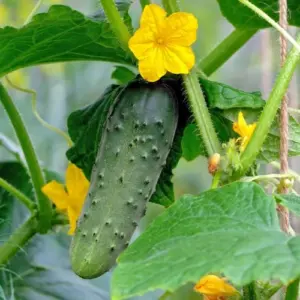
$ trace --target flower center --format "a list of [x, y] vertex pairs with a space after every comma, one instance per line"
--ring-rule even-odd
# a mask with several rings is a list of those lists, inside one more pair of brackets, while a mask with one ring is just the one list
[[163, 45], [164, 43], [164, 39], [162, 37], [158, 37], [156, 40], [156, 43], [159, 45]]

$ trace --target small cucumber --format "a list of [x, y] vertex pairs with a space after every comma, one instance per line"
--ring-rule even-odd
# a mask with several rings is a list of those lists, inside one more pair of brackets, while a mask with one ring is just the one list
[[175, 94], [170, 88], [162, 83], [150, 84], [143, 82], [135, 82], [130, 84], [120, 93], [115, 102], [114, 107], [106, 123], [101, 139], [95, 163], [92, 171], [90, 189], [83, 208], [71, 246], [71, 261], [74, 272], [82, 278], [95, 278], [108, 271], [115, 263], [117, 257], [128, 245], [130, 240], [139, 221], [145, 213], [147, 203], [154, 191], [172, 144], [178, 121], [178, 106]]

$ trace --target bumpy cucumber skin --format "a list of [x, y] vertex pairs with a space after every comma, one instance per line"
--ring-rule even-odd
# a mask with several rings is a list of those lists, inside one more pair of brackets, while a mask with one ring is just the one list
[[146, 211], [146, 204], [155, 190], [156, 185], [172, 145], [178, 121], [178, 106], [175, 94], [164, 84], [149, 84], [141, 82], [131, 84], [124, 89], [116, 100], [114, 108], [106, 124], [105, 132], [103, 132], [95, 164], [92, 171], [90, 188], [72, 242], [70, 251], [72, 268], [76, 274], [83, 278], [95, 278], [108, 271], [115, 263], [117, 257], [128, 245], [130, 240], [139, 221]]

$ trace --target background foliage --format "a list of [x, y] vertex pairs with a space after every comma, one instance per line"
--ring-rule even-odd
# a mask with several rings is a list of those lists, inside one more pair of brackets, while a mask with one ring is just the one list
[[[8, 28], [0, 30], [0, 74], [37, 63], [55, 62], [67, 56], [73, 59], [104, 60], [116, 59], [120, 63], [131, 64], [131, 59], [127, 57], [123, 58], [122, 51], [115, 42], [107, 24], [103, 25], [83, 20], [82, 15], [62, 7], [51, 8], [49, 13], [38, 17], [25, 29], [17, 30]], [[87, 281], [81, 280], [71, 272], [68, 260], [68, 251], [69, 239], [63, 232], [59, 234], [34, 238], [28, 246], [16, 256], [8, 268], [0, 270], [0, 298], [15, 299], [81, 299], [86, 298], [109, 299], [109, 282], [111, 274], [107, 274], [100, 279]], [[38, 93], [38, 109], [43, 117], [50, 123], [65, 130], [67, 129], [66, 119], [70, 113], [96, 101], [110, 84], [118, 82], [122, 76], [131, 79], [132, 74], [124, 69], [115, 69], [114, 65], [108, 62], [90, 62], [86, 61], [45, 65], [23, 69], [10, 74], [10, 78], [17, 84], [34, 88]], [[218, 82], [223, 82], [235, 88], [250, 92], [241, 94], [249, 100], [249, 106], [253, 105], [253, 97], [258, 104], [257, 113], [263, 104], [263, 100], [268, 94], [278, 66], [278, 51], [277, 34], [270, 29], [261, 31], [211, 78]], [[63, 174], [67, 163], [65, 156], [67, 145], [62, 138], [42, 127], [33, 116], [29, 103], [31, 97], [11, 89], [11, 93], [22, 113], [44, 168]], [[193, 48], [199, 61], [220, 41], [234, 29], [221, 14], [217, 1], [205, 1], [183, 0], [183, 10], [192, 12], [198, 17], [199, 23], [198, 39]], [[195, 148], [186, 143], [183, 152], [183, 157], [174, 173], [175, 198], [185, 193], [196, 194], [208, 188], [210, 177], [206, 170], [206, 158], [197, 156], [206, 152], [194, 152]], [[221, 85], [209, 85], [204, 85], [211, 109], [226, 109], [226, 113], [219, 114], [214, 120], [220, 136], [224, 140], [233, 135], [230, 126], [236, 112], [227, 99], [242, 97], [240, 93]], [[0, 239], [5, 240], [9, 233], [21, 223], [26, 216], [25, 209], [6, 194], [1, 196], [0, 231]], [[18, 1], [3, 0], [0, 4], [0, 26], [7, 24], [19, 28], [34, 5], [34, 0]], [[60, 0], [46, 1], [40, 12], [47, 12], [50, 4], [61, 4], [68, 5], [82, 13], [101, 20], [104, 15], [95, 14], [99, 8], [98, 1]], [[12, 173], [5, 172], [6, 179], [12, 183], [27, 182], [19, 188], [29, 196], [31, 192], [31, 184], [21, 164], [13, 162], [8, 166], [1, 163], [0, 172], [9, 169]], [[218, 1], [224, 14], [237, 27], [242, 27], [247, 16], [245, 7], [242, 19], [232, 18], [232, 0]], [[15, 141], [12, 129], [4, 112], [1, 107], [0, 112], [0, 144], [9, 142], [1, 136], [9, 136]], [[265, 149], [263, 160], [274, 160], [272, 150], [278, 143], [278, 129], [274, 124], [269, 141], [269, 147]], [[139, 230], [144, 230], [154, 217], [163, 212], [163, 208], [150, 203], [148, 212]], [[129, 14], [134, 28], [138, 25], [140, 10], [138, 0], [130, 6]], [[201, 298], [184, 287], [168, 299], [183, 299], [179, 297]], [[296, 107], [295, 101], [299, 92], [297, 73], [290, 91], [292, 105]], [[0, 147], [0, 161], [15, 160], [15, 156]], [[291, 134], [292, 152], [299, 155], [300, 147], [296, 135]], [[299, 7], [291, 17], [290, 23], [299, 25]], [[156, 299], [161, 292], [157, 290], [138, 299]], [[249, 24], [255, 28], [265, 28], [265, 23], [250, 19]], [[64, 52], [63, 43], [75, 45], [72, 51]], [[291, 119], [293, 131], [299, 132], [299, 126], [295, 119]], [[111, 48], [105, 51], [102, 43], [103, 34]], [[221, 90], [224, 96], [221, 100], [212, 96]], [[57, 23], [57, 28], [51, 27], [47, 21], [55, 19]], [[71, 32], [64, 32], [71, 24], [77, 24]], [[42, 57], [36, 56], [32, 49], [42, 51]], [[273, 6], [269, 6], [270, 12], [277, 11], [275, 1]], [[8, 47], [3, 47], [11, 38], [15, 42]], [[55, 56], [50, 53], [51, 48], [59, 50]], [[262, 90], [262, 97], [257, 94], [249, 93], [258, 90]], [[55, 39], [47, 39], [47, 34], [53, 35], [55, 29]], [[191, 124], [187, 131], [193, 133], [195, 129]], [[272, 223], [271, 229], [276, 233], [277, 225]], [[272, 64], [268, 64], [267, 57], [273, 56]], [[248, 115], [249, 120], [256, 119], [253, 113]], [[290, 1], [290, 5], [298, 5], [296, 1]], [[184, 205], [186, 198], [176, 205]], [[117, 49], [116, 54], [110, 49]], [[10, 147], [16, 152], [17, 147]], [[247, 107], [242, 107], [247, 113]], [[56, 172], [49, 175], [54, 177]]]

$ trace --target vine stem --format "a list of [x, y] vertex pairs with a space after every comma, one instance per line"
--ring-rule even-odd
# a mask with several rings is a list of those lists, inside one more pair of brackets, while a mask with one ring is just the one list
[[33, 213], [35, 212], [36, 208], [36, 204], [29, 198], [19, 190], [17, 189], [5, 180], [2, 178], [0, 178], [0, 186], [10, 193], [19, 200]]
[[[198, 80], [197, 75], [195, 70], [191, 70], [189, 74], [183, 76], [183, 80], [188, 98], [189, 103], [191, 107], [193, 114], [200, 133], [205, 145], [208, 155], [211, 156], [216, 153], [221, 153], [221, 145], [219, 141], [210, 116], [200, 84]], [[169, 14], [173, 13], [179, 10], [178, 4], [176, 0], [164, 0], [163, 4], [165, 8]]]
[[211, 119], [198, 79], [195, 71], [191, 71], [188, 75], [183, 75], [183, 79], [188, 97], [189, 102], [196, 122], [207, 151], [208, 155], [211, 156], [216, 153], [221, 153], [221, 145], [219, 141]]
[[[241, 156], [241, 170], [234, 174], [233, 178], [237, 179], [244, 175], [251, 166], [255, 160], [263, 144], [273, 122], [282, 99], [284, 94], [285, 94], [291, 80], [296, 67], [300, 59], [300, 53], [295, 46], [289, 54], [285, 63], [280, 71], [279, 75], [276, 80], [268, 100], [261, 114], [257, 125], [252, 137], [249, 142], [246, 148]], [[300, 35], [297, 40], [297, 42], [300, 42]]]
[[232, 33], [221, 42], [208, 56], [203, 59], [197, 64], [196, 68], [200, 68], [208, 77], [217, 70], [221, 66], [236, 52], [258, 32], [255, 30], [235, 29]]
[[114, 33], [124, 49], [125, 50], [129, 53], [131, 53], [128, 47], [128, 42], [131, 36], [126, 25], [124, 23], [118, 11], [114, 1], [112, 0], [100, 0], [104, 11], [107, 18]]
[[31, 178], [35, 192], [39, 207], [39, 225], [38, 229], [40, 233], [46, 233], [51, 226], [52, 208], [51, 204], [47, 198], [42, 192], [41, 189], [45, 182], [42, 171], [37, 158], [34, 148], [32, 144], [28, 133], [21, 117], [11, 98], [2, 84], [0, 82], [0, 99], [7, 113], [14, 128], [25, 156]]
[[291, 42], [296, 49], [300, 52], [300, 46], [299, 41], [297, 41], [283, 28], [276, 22], [263, 11], [259, 8], [247, 0], [239, 0], [239, 1], [257, 14], [281, 33], [281, 35], [285, 37], [287, 40]]
[[32, 217], [28, 219], [25, 223], [14, 232], [4, 244], [0, 246], [0, 265], [5, 265], [10, 258], [21, 248], [25, 245], [30, 238], [36, 233], [38, 227], [38, 223], [36, 218], [37, 217], [33, 216]]

